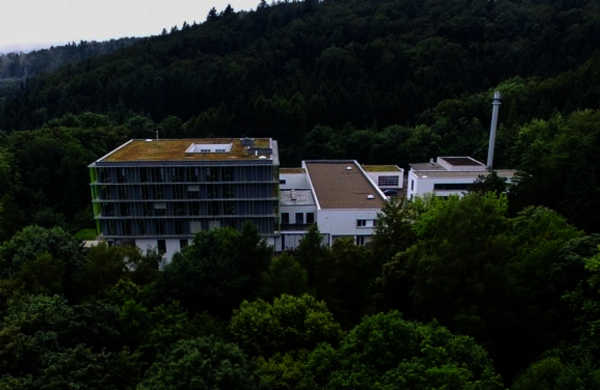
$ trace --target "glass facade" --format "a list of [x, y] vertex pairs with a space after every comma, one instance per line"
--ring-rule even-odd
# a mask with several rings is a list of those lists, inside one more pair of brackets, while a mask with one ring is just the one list
[[246, 221], [254, 223], [262, 235], [273, 235], [278, 228], [279, 212], [279, 187], [278, 166], [271, 164], [236, 163], [219, 165], [207, 165], [200, 161], [184, 165], [170, 165], [158, 163], [97, 163], [90, 167], [93, 207], [99, 230], [108, 238], [180, 237], [187, 238], [201, 230], [230, 226], [239, 230]]

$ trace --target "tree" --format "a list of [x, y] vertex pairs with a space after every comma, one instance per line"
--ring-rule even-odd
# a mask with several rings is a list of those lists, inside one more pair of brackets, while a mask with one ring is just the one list
[[371, 254], [366, 247], [356, 245], [352, 238], [341, 238], [334, 242], [330, 251], [330, 260], [333, 264], [335, 275], [334, 287], [336, 291], [337, 298], [340, 302], [339, 307], [340, 315], [336, 318], [352, 324], [357, 324], [365, 313], [366, 306], [370, 303], [367, 293], [372, 282], [377, 273], [377, 267], [373, 264]]
[[198, 389], [218, 389], [247, 390], [268, 388], [244, 354], [235, 344], [226, 343], [213, 337], [204, 337], [190, 340], [182, 340], [178, 342], [166, 353], [157, 359], [148, 370], [146, 377], [138, 387], [141, 390], [155, 390], [164, 389], [181, 390], [193, 388]]
[[333, 285], [334, 279], [334, 268], [329, 256], [330, 252], [328, 248], [324, 245], [322, 236], [316, 224], [308, 228], [308, 231], [301, 240], [293, 256], [306, 271], [308, 287], [313, 290], [317, 299], [326, 301], [331, 310], [336, 310], [338, 306]]
[[218, 19], [219, 16], [215, 7], [212, 7], [209, 12], [206, 19], [208, 21], [212, 21]]
[[222, 228], [198, 233], [191, 244], [186, 247], [183, 252], [175, 255], [170, 263], [164, 267], [157, 280], [148, 287], [146, 299], [150, 306], [156, 306], [162, 303], [168, 303], [174, 301], [179, 301], [183, 307], [191, 313], [200, 313], [206, 310], [211, 314], [225, 319], [229, 317], [233, 309], [239, 306], [242, 301], [253, 293], [251, 281], [251, 276], [242, 272], [242, 263], [245, 259], [245, 253], [257, 254], [259, 260], [262, 252], [260, 248], [261, 242], [252, 241], [257, 247], [241, 247], [241, 233], [231, 228]]
[[306, 272], [294, 258], [294, 257], [284, 252], [272, 260], [270, 265], [268, 271], [263, 273], [263, 289], [260, 296], [267, 301], [271, 301], [275, 298], [284, 294], [296, 296], [301, 296], [309, 291]]
[[287, 389], [294, 389], [301, 376], [301, 369], [310, 351], [314, 349], [319, 343], [328, 342], [335, 345], [343, 334], [339, 325], [328, 310], [324, 302], [318, 302], [311, 296], [306, 294], [300, 297], [283, 295], [271, 304], [260, 299], [254, 302], [244, 301], [239, 310], [235, 310], [229, 326], [230, 333], [235, 341], [256, 360], [266, 380], [276, 388]]
[[392, 198], [385, 204], [378, 216], [377, 225], [375, 231], [375, 235], [371, 243], [371, 247], [375, 261], [379, 264], [384, 264], [390, 261], [394, 255], [405, 250], [415, 242], [416, 236], [412, 228], [412, 224], [419, 214], [419, 210], [422, 206], [423, 200], [419, 198], [410, 203], [406, 197], [402, 196]]
[[20, 232], [12, 237], [10, 241], [4, 243], [0, 248], [0, 275], [6, 278], [15, 276], [21, 269], [26, 262], [36, 261], [39, 255], [48, 254], [54, 259], [59, 260], [64, 263], [63, 286], [67, 295], [72, 293], [72, 285], [73, 275], [81, 269], [84, 263], [85, 259], [81, 250], [79, 241], [59, 227], [49, 229], [45, 229], [38, 226], [28, 226]]
[[425, 325], [404, 320], [397, 311], [364, 318], [362, 322], [345, 337], [338, 348], [325, 343], [312, 352], [304, 368], [304, 375], [296, 389], [341, 389], [345, 388], [362, 389], [432, 389], [439, 388], [460, 390], [467, 388], [490, 389], [503, 389], [499, 375], [495, 374], [491, 360], [487, 356], [487, 352], [470, 337], [454, 335], [436, 322]]
[[230, 331], [235, 341], [252, 356], [271, 356], [277, 352], [284, 353], [288, 351], [301, 349], [312, 350], [320, 343], [326, 341], [334, 343], [342, 337], [342, 331], [323, 302], [316, 301], [314, 297], [306, 294], [301, 297], [283, 295], [270, 304], [260, 299], [253, 302], [244, 301], [239, 309], [235, 310], [230, 323]]

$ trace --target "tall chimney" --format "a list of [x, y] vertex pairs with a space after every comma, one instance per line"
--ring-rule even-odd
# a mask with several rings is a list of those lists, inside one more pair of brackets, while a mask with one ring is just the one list
[[501, 99], [502, 97], [499, 91], [495, 91], [493, 99], [493, 108], [491, 124], [490, 133], [488, 154], [487, 167], [489, 171], [493, 171], [493, 164], [495, 143], [495, 139], [497, 127], [499, 107], [501, 104]]

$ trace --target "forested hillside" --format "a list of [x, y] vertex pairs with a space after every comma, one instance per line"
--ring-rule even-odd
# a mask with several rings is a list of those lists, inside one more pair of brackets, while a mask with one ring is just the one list
[[[460, 1], [456, 0], [309, 0], [301, 2], [258, 3], [256, 10], [211, 12], [203, 25], [186, 25], [104, 55], [95, 55], [34, 75], [12, 71], [0, 88], [0, 389], [70, 388], [137, 389], [191, 388], [356, 389], [545, 389], [600, 388], [600, 345], [596, 339], [600, 318], [600, 66], [600, 3], [589, 0]], [[279, 141], [282, 166], [296, 166], [301, 159], [353, 158], [364, 164], [397, 164], [403, 167], [441, 155], [470, 155], [485, 162], [491, 109], [491, 95], [497, 89], [503, 94], [495, 166], [519, 169], [516, 181], [508, 186], [492, 174], [478, 182], [473, 193], [461, 199], [395, 199], [381, 212], [376, 239], [366, 248], [343, 239], [324, 249], [314, 228], [294, 253], [273, 254], [249, 224], [240, 232], [226, 229], [203, 232], [166, 266], [155, 252], [140, 253], [131, 247], [80, 247], [81, 228], [93, 227], [87, 165], [131, 138], [162, 138], [267, 136]]]

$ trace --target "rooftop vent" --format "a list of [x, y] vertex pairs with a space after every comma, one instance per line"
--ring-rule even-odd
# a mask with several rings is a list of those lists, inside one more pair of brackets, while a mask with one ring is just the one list
[[373, 195], [368, 195], [367, 198], [368, 199], [370, 200], [375, 199], [375, 196]]
[[349, 165], [346, 169], [347, 171], [351, 171], [352, 169], [351, 165], [350, 167]]

